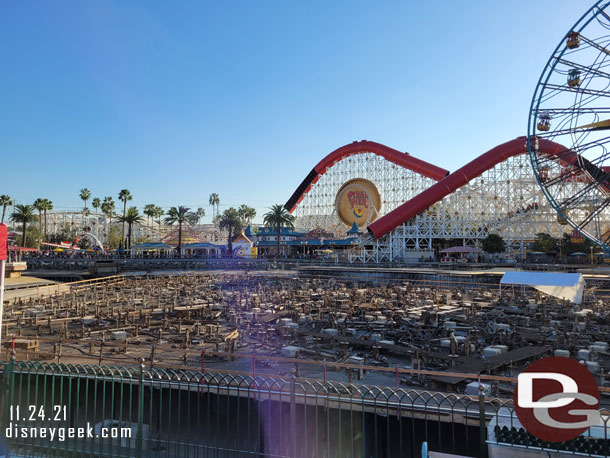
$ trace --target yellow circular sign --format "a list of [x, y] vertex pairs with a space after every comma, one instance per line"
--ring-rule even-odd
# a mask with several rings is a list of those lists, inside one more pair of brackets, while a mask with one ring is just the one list
[[335, 207], [338, 215], [341, 220], [346, 226], [351, 227], [354, 222], [360, 227], [364, 227], [377, 219], [381, 206], [381, 198], [379, 192], [376, 187], [371, 181], [361, 178], [357, 178], [348, 181], [341, 186], [336, 196], [335, 203]]

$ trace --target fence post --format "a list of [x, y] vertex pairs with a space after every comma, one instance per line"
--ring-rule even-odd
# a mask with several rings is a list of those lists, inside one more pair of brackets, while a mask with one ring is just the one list
[[486, 440], [487, 436], [486, 416], [485, 405], [485, 396], [484, 389], [483, 385], [479, 383], [479, 416], [480, 438], [480, 457], [484, 458], [488, 457]]
[[13, 372], [15, 358], [11, 356], [8, 362], [4, 367], [3, 380], [2, 392], [0, 394], [2, 398], [3, 413], [2, 420], [3, 418], [2, 427], [4, 432], [4, 428], [8, 427], [9, 419], [9, 410], [11, 405], [13, 401], [13, 389], [14, 385], [13, 380], [14, 375]]
[[290, 381], [290, 413], [291, 447], [291, 457], [296, 458], [297, 454], [296, 437], [296, 386], [295, 377], [293, 374]]
[[138, 422], [137, 445], [137, 457], [141, 457], [143, 449], [143, 428], [144, 406], [144, 360], [142, 357], [139, 372], [139, 388], [138, 411]]

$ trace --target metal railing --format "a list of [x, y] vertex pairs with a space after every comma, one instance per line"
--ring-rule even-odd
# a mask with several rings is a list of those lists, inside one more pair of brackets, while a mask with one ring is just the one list
[[[485, 435], [480, 435], [480, 400], [475, 397], [412, 390], [304, 380], [291, 377], [248, 376], [137, 367], [122, 367], [54, 364], [10, 361], [4, 365], [2, 396], [3, 428], [13, 454], [21, 456], [228, 457], [420, 457], [422, 442], [427, 441], [430, 449], [482, 457]], [[94, 437], [84, 438], [67, 437], [69, 428], [91, 430]], [[129, 437], [102, 437], [104, 427], [120, 436], [121, 430]], [[63, 441], [59, 435], [59, 428], [65, 428]], [[49, 435], [52, 427], [56, 432], [52, 441]], [[28, 437], [23, 437], [22, 428], [29, 430]], [[40, 437], [45, 427], [46, 437]]]
[[[516, 419], [511, 400], [485, 397], [483, 389], [477, 396], [310, 380], [294, 377], [254, 376], [138, 366], [126, 367], [11, 361], [3, 364], [0, 390], [2, 430], [12, 453], [17, 456], [220, 457], [420, 457], [423, 442], [433, 451], [485, 458], [489, 445], [560, 451], [588, 456], [608, 456], [610, 448], [605, 426], [591, 428], [586, 435], [569, 442], [556, 444], [539, 441], [526, 433]], [[80, 429], [87, 437], [77, 437]]]

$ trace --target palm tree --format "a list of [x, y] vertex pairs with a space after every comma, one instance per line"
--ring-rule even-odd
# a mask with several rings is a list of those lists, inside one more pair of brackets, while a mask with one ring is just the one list
[[281, 230], [282, 226], [286, 227], [290, 229], [294, 229], [295, 217], [288, 212], [282, 204], [276, 204], [271, 207], [269, 212], [264, 215], [264, 224], [270, 228], [276, 228], [277, 232], [277, 251], [276, 256], [279, 257], [280, 253], [280, 246]]
[[1, 204], [3, 209], [2, 212], [2, 218], [0, 221], [0, 223], [4, 223], [5, 214], [6, 210], [6, 207], [12, 205], [13, 203], [11, 198], [7, 195], [0, 195], [0, 206]]
[[250, 224], [252, 220], [256, 215], [256, 210], [253, 208], [245, 204], [242, 204], [238, 209], [238, 211], [242, 219], [243, 220], [249, 224]]
[[160, 238], [161, 230], [161, 218], [164, 214], [165, 213], [163, 209], [159, 206], [155, 206], [153, 218], [157, 218], [158, 226], [158, 235]]
[[44, 214], [44, 231], [45, 241], [47, 238], [48, 233], [47, 230], [47, 211], [51, 211], [53, 208], [53, 204], [51, 200], [44, 198], [46, 199], [42, 199], [42, 206]]
[[156, 206], [153, 204], [146, 204], [144, 208], [143, 212], [147, 217], [147, 224], [150, 230], [150, 219], [154, 217], [155, 213]]
[[109, 227], [111, 223], [112, 217], [114, 214], [115, 207], [115, 203], [112, 197], [108, 196], [106, 197], [105, 197], [101, 205], [101, 208], [102, 212], [109, 221], [108, 222], [108, 227]]
[[239, 211], [232, 207], [223, 212], [220, 216], [218, 220], [220, 230], [226, 230], [228, 233], [227, 243], [228, 247], [228, 255], [232, 257], [232, 242], [234, 238], [234, 234], [236, 234], [241, 231], [243, 226], [243, 222], [238, 212]]
[[33, 203], [32, 205], [39, 213], [38, 221], [40, 230], [42, 230], [42, 214], [44, 205], [43, 203], [43, 199], [41, 198], [37, 198]]
[[218, 213], [218, 208], [220, 201], [219, 195], [216, 193], [212, 193], [209, 198], [209, 203], [213, 208], [213, 217], [217, 216], [219, 212]]
[[96, 210], [96, 214], [97, 216], [97, 211], [100, 209], [101, 205], [101, 201], [98, 197], [92, 199], [92, 207]]
[[26, 246], [27, 224], [30, 222], [36, 221], [35, 208], [33, 205], [27, 205], [19, 204], [15, 206], [15, 211], [11, 214], [10, 219], [14, 222], [21, 223], [23, 227], [22, 246], [24, 247]]
[[203, 216], [205, 216], [205, 209], [201, 207], [199, 207], [195, 213], [195, 214], [197, 217], [197, 224], [200, 224], [200, 221]]
[[91, 196], [91, 192], [86, 188], [84, 188], [80, 190], [80, 194], [79, 195], [80, 199], [84, 201], [84, 205], [86, 209], [87, 207], [87, 202]]
[[168, 216], [163, 220], [166, 224], [170, 225], [178, 223], [178, 257], [181, 257], [182, 237], [182, 227], [183, 223], [188, 223], [193, 224], [197, 221], [197, 217], [196, 213], [190, 212], [190, 208], [182, 206], [177, 207], [171, 207], [167, 214]]
[[[129, 190], [125, 189], [122, 189], [119, 193], [118, 197], [120, 201], [122, 201], [124, 205], [123, 212], [123, 218], [125, 218], [127, 207], [126, 208], [127, 201], [132, 200], [132, 196]], [[122, 226], [122, 230], [121, 245], [122, 245], [125, 238], [125, 221], [124, 220]]]
[[124, 224], [127, 223], [128, 227], [127, 248], [129, 249], [131, 248], [131, 244], [132, 228], [133, 224], [140, 223], [143, 221], [143, 217], [139, 213], [136, 207], [130, 207], [124, 215], [118, 217], [118, 220]]

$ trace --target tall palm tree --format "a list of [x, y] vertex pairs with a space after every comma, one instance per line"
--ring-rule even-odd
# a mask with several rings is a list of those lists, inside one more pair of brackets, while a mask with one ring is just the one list
[[48, 233], [47, 230], [47, 211], [51, 211], [53, 208], [53, 204], [51, 200], [44, 198], [46, 199], [42, 199], [42, 206], [44, 214], [44, 232], [45, 240], [47, 240]]
[[212, 206], [213, 210], [213, 217], [217, 216], [218, 214], [218, 208], [220, 201], [219, 195], [216, 193], [212, 193], [209, 197], [209, 204]]
[[108, 220], [108, 228], [111, 224], [112, 218], [114, 214], [115, 207], [115, 203], [112, 197], [108, 196], [106, 197], [105, 197], [101, 205], [101, 208], [102, 212]]
[[2, 218], [0, 221], [0, 223], [4, 223], [5, 214], [7, 206], [9, 206], [13, 204], [13, 202], [9, 195], [0, 195], [0, 204], [2, 207]]
[[91, 192], [86, 188], [84, 188], [80, 190], [80, 194], [79, 195], [80, 199], [84, 201], [84, 205], [86, 209], [87, 207], [87, 202], [91, 196]]
[[280, 248], [281, 228], [286, 227], [290, 229], [294, 229], [295, 217], [288, 212], [282, 204], [276, 204], [271, 207], [269, 212], [264, 215], [264, 224], [270, 228], [276, 228], [277, 232], [277, 248], [276, 257], [279, 257], [280, 253]]
[[[122, 189], [119, 193], [118, 198], [121, 202], [122, 201], [124, 206], [123, 211], [123, 218], [125, 217], [127, 209], [126, 205], [128, 200], [132, 200], [132, 196], [129, 190], [125, 189]], [[124, 242], [125, 236], [125, 221], [123, 221], [122, 227], [122, 231], [121, 246]]]
[[127, 223], [128, 227], [127, 248], [128, 249], [132, 248], [131, 247], [132, 228], [133, 224], [138, 224], [143, 221], [143, 217], [139, 213], [136, 207], [130, 207], [124, 215], [118, 217], [118, 220], [124, 224]]
[[155, 206], [153, 218], [157, 218], [158, 226], [158, 235], [160, 238], [161, 230], [161, 218], [164, 214], [165, 213], [163, 209], [159, 206]]
[[153, 216], [154, 218], [156, 205], [152, 204], [146, 204], [144, 208], [143, 212], [147, 217], [147, 224], [150, 230], [150, 221]]
[[200, 224], [200, 221], [203, 216], [205, 216], [205, 209], [201, 207], [199, 207], [195, 213], [195, 214], [197, 217], [197, 224]]
[[97, 211], [100, 209], [101, 205], [101, 200], [97, 197], [95, 198], [93, 198], [91, 204], [92, 206], [95, 210], [95, 212], [97, 216]]
[[243, 222], [238, 211], [232, 207], [223, 212], [220, 216], [218, 220], [220, 230], [226, 230], [228, 234], [227, 242], [228, 248], [228, 255], [232, 257], [232, 243], [235, 234], [239, 233], [243, 227]]
[[253, 208], [245, 204], [242, 204], [238, 209], [238, 211], [243, 221], [248, 223], [249, 224], [256, 215], [256, 210]]
[[42, 230], [42, 214], [44, 205], [43, 200], [42, 198], [38, 198], [33, 202], [32, 206], [38, 211], [39, 215], [38, 217], [39, 229]]
[[170, 225], [178, 223], [178, 257], [182, 256], [181, 255], [182, 239], [182, 227], [184, 223], [188, 223], [193, 224], [197, 221], [197, 217], [196, 213], [190, 212], [190, 208], [182, 206], [177, 207], [172, 207], [168, 210], [167, 214], [168, 216], [163, 220], [166, 224]]
[[27, 228], [27, 223], [36, 221], [35, 208], [33, 205], [27, 205], [19, 204], [15, 206], [15, 211], [11, 214], [10, 219], [14, 222], [21, 223], [23, 227], [22, 244], [23, 248], [26, 246]]

